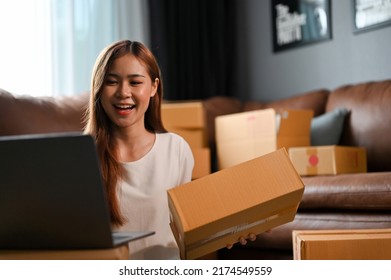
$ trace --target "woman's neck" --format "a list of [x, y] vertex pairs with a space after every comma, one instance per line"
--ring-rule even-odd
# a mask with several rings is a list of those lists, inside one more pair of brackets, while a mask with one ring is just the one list
[[115, 139], [119, 157], [120, 162], [130, 162], [138, 160], [145, 156], [152, 148], [155, 142], [155, 134], [148, 131], [144, 128], [144, 129], [136, 131], [129, 130], [125, 130], [117, 131], [115, 135]]

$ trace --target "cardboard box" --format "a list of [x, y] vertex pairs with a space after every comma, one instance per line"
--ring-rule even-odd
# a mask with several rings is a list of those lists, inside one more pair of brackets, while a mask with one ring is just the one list
[[174, 127], [190, 129], [194, 129], [203, 128], [205, 125], [205, 119], [202, 102], [198, 101], [186, 101], [182, 102], [168, 102], [162, 103], [162, 118], [164, 123], [170, 126]]
[[351, 230], [313, 230], [293, 231], [292, 235], [293, 241], [294, 259], [297, 260], [381, 260], [391, 260], [391, 229], [355, 229]]
[[189, 145], [193, 153], [195, 163], [192, 176], [192, 179], [197, 179], [211, 173], [211, 152], [208, 144], [206, 123], [205, 118], [205, 113], [203, 107], [202, 102], [198, 101], [187, 101], [183, 102], [167, 102], [162, 104], [162, 117], [163, 123], [166, 129], [183, 137]]
[[283, 110], [277, 115], [277, 119], [279, 122], [277, 125], [277, 149], [284, 147], [288, 149], [291, 147], [309, 146], [310, 142], [311, 124], [313, 116], [313, 110]]
[[226, 169], [216, 172], [180, 186], [168, 190], [168, 197], [170, 213], [170, 224], [180, 250], [182, 259], [195, 259], [237, 242], [240, 236], [246, 236], [250, 233], [258, 234], [276, 226], [292, 221], [295, 215], [304, 190], [304, 185], [292, 164], [285, 149], [280, 149], [273, 152]]
[[194, 166], [192, 176], [192, 180], [197, 179], [210, 174], [211, 172], [211, 153], [209, 148], [201, 148], [197, 149], [193, 149], [192, 151], [194, 159]]
[[216, 136], [216, 143], [218, 163], [218, 168], [223, 169], [271, 152], [283, 147], [288, 148], [294, 146], [306, 146], [310, 145], [310, 130], [313, 113], [311, 110], [283, 110], [280, 114], [276, 114], [275, 109], [264, 109], [219, 116], [215, 118]]
[[359, 147], [335, 146], [313, 146], [311, 147], [298, 147], [289, 149], [289, 155], [296, 169], [300, 175], [333, 175], [347, 173], [362, 173], [367, 171], [367, 167], [366, 152], [365, 148]]
[[164, 125], [168, 131], [176, 133], [184, 138], [189, 144], [192, 149], [196, 149], [201, 148], [208, 147], [207, 136], [206, 124], [205, 119], [205, 114], [203, 108], [202, 102], [198, 101], [190, 101], [186, 102], [170, 102], [162, 104], [162, 120]]

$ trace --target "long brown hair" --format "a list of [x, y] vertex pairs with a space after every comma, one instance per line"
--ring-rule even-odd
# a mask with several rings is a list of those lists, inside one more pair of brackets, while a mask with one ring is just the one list
[[146, 68], [152, 82], [157, 78], [159, 79], [158, 87], [156, 93], [150, 100], [149, 106], [145, 114], [145, 119], [144, 124], [146, 129], [151, 132], [158, 133], [166, 131], [161, 120], [161, 104], [163, 96], [163, 84], [160, 69], [156, 60], [152, 53], [146, 46], [139, 42], [126, 40], [122, 40], [114, 43], [102, 50], [95, 63], [92, 74], [91, 89], [91, 93], [89, 103], [85, 113], [85, 126], [84, 133], [90, 134], [95, 138], [99, 157], [101, 165], [102, 176], [105, 187], [111, 216], [111, 220], [114, 225], [122, 225], [126, 221], [120, 210], [116, 189], [118, 181], [125, 175], [123, 168], [119, 161], [116, 152], [115, 142], [113, 139], [113, 124], [105, 112], [101, 104], [100, 99], [104, 82], [114, 60], [126, 54], [132, 53]]

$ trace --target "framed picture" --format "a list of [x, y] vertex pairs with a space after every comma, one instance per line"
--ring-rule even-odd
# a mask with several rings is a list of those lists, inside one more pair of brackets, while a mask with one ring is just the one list
[[331, 0], [272, 0], [272, 18], [273, 48], [274, 52], [285, 50], [300, 46], [332, 39], [331, 14]]
[[391, 24], [391, 1], [367, 0], [353, 0], [354, 24], [354, 28], [355, 32], [359, 32], [386, 26]]

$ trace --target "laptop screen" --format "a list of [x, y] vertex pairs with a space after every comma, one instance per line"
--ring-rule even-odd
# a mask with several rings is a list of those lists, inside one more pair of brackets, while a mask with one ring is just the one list
[[52, 134], [0, 137], [0, 248], [25, 249], [59, 249], [108, 248], [112, 246], [112, 235], [106, 198], [102, 183], [99, 164], [94, 141], [91, 136], [73, 133]]

